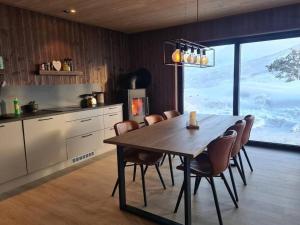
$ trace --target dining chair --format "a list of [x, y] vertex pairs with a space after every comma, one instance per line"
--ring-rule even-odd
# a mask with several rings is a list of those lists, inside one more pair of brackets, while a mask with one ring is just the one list
[[250, 137], [251, 131], [254, 123], [255, 117], [252, 115], [248, 115], [244, 117], [244, 119], [246, 122], [246, 127], [245, 127], [241, 143], [242, 145], [242, 150], [244, 154], [251, 171], [252, 172], [253, 172], [253, 168], [249, 159], [248, 155], [246, 151], [245, 146], [248, 142]]
[[[240, 166], [237, 160], [237, 155], [241, 160], [240, 151], [242, 144], [241, 146], [241, 141], [246, 124], [246, 121], [244, 120], [240, 120], [226, 130], [230, 131], [228, 130], [232, 130], [236, 131], [237, 135], [231, 153], [231, 160], [233, 160], [234, 164], [234, 166], [236, 166], [244, 184], [246, 185], [246, 181], [245, 174], [243, 174], [241, 168], [243, 164], [242, 165], [242, 161], [240, 161]], [[234, 178], [231, 167], [228, 167], [232, 184], [235, 196], [236, 201], [238, 201], [238, 196], [237, 192]]]
[[167, 111], [163, 112], [163, 117], [166, 119], [170, 119], [181, 115], [178, 111], [174, 110], [169, 110], [171, 111]]
[[[149, 115], [144, 117], [144, 121], [147, 127], [148, 126], [149, 126], [160, 122], [164, 120], [164, 119], [161, 115], [155, 114], [151, 115]], [[163, 161], [165, 157], [168, 156], [170, 172], [171, 176], [172, 184], [173, 187], [175, 185], [174, 180], [173, 170], [171, 154], [164, 154], [163, 157]]]
[[[190, 165], [191, 177], [195, 177], [196, 188], [198, 188], [200, 184], [201, 178], [205, 178], [210, 185], [213, 193], [214, 200], [219, 222], [220, 225], [223, 225], [223, 223], [217, 195], [214, 178], [219, 177], [222, 179], [236, 208], [238, 208], [238, 205], [227, 181], [223, 173], [226, 169], [230, 167], [230, 162], [229, 164], [232, 149], [235, 142], [237, 136], [237, 132], [233, 130], [228, 130], [221, 136], [210, 142], [207, 148], [207, 153], [201, 154], [191, 161]], [[177, 212], [184, 190], [184, 181], [178, 197], [178, 198], [174, 212], [175, 214]], [[176, 168], [183, 171], [185, 166], [182, 164]], [[194, 193], [198, 191], [195, 189]]]
[[[145, 182], [145, 173], [147, 167], [148, 169], [148, 166], [155, 166], [157, 172], [161, 182], [164, 189], [166, 189], [166, 187], [160, 171], [159, 166], [161, 160], [164, 154], [160, 153], [150, 152], [142, 150], [131, 148], [124, 148], [124, 155], [125, 167], [132, 166], [134, 166], [134, 178], [135, 180], [136, 166], [140, 166], [142, 181], [143, 193], [144, 201], [144, 205], [147, 206], [147, 200]], [[114, 125], [115, 132], [117, 136], [130, 132], [134, 130], [139, 129], [139, 126], [137, 122], [128, 120], [129, 121], [120, 122]], [[117, 179], [117, 180], [112, 193], [112, 196], [114, 196], [116, 190], [119, 184], [119, 179]], [[130, 164], [127, 163], [132, 163]], [[145, 166], [146, 168], [143, 167]]]

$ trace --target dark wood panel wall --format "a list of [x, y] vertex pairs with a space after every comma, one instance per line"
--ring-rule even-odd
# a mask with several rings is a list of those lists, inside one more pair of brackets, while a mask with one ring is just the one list
[[183, 38], [195, 41], [208, 41], [226, 39], [270, 33], [279, 32], [297, 29], [300, 29], [300, 4], [288, 6], [239, 15], [203, 22], [186, 25], [165, 29], [140, 33], [132, 35], [130, 39], [131, 69], [142, 67], [149, 69], [153, 77], [153, 82], [149, 90], [150, 94], [150, 107], [152, 113], [161, 113], [165, 110], [175, 108], [174, 87], [174, 67], [163, 66], [163, 53], [162, 44], [164, 40], [179, 38]]
[[[118, 32], [77, 23], [21, 9], [0, 4], [0, 56], [4, 56], [5, 66], [5, 78], [9, 85], [40, 85], [73, 84], [96, 83], [108, 91], [107, 96], [109, 100], [114, 99], [116, 82], [119, 75], [128, 71], [129, 64], [128, 35]], [[59, 76], [36, 76], [35, 73], [37, 64], [58, 59], [63, 59], [68, 57], [72, 58], [76, 69], [84, 72], [84, 76], [73, 77]]]

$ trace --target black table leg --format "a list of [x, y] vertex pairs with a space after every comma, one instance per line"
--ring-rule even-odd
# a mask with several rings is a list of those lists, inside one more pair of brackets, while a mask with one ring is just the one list
[[190, 158], [188, 157], [184, 157], [184, 195], [184, 200], [185, 206], [184, 204], [185, 212], [185, 225], [191, 225], [191, 187], [190, 168]]
[[125, 169], [124, 154], [123, 147], [119, 146], [117, 146], [117, 153], [118, 171], [119, 191], [119, 203], [120, 209], [125, 209], [126, 207], [126, 198], [125, 181]]

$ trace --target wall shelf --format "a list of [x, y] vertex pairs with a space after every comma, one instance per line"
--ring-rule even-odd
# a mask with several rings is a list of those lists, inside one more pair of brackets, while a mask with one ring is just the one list
[[43, 70], [39, 70], [38, 73], [38, 75], [49, 76], [82, 76], [83, 74], [83, 72], [81, 71], [51, 71]]

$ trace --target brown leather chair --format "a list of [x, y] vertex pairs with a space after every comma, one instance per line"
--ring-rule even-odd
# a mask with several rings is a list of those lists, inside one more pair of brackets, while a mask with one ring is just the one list
[[174, 110], [170, 110], [172, 111], [165, 111], [163, 114], [164, 118], [166, 119], [170, 119], [181, 115], [178, 111]]
[[[151, 115], [149, 115], [144, 117], [144, 121], [147, 127], [148, 126], [149, 126], [163, 121], [164, 119], [161, 115], [155, 114]], [[173, 170], [171, 154], [164, 154], [163, 157], [161, 165], [162, 165], [163, 162], [166, 156], [168, 155], [169, 163], [170, 172], [171, 176], [172, 183], [173, 187], [175, 185], [174, 180]]]
[[[233, 160], [234, 164], [234, 166], [236, 166], [241, 177], [245, 185], [246, 185], [246, 181], [245, 176], [242, 172], [241, 167], [239, 167], [243, 165], [242, 162], [243, 161], [240, 161], [240, 165], [239, 164], [237, 160], [237, 155], [241, 159], [240, 155], [241, 143], [242, 136], [246, 125], [246, 121], [244, 120], [239, 120], [232, 126], [227, 129], [229, 132], [229, 130], [233, 130], [237, 132], [237, 136], [231, 152], [231, 160]], [[237, 202], [238, 200], [238, 196], [234, 179], [231, 167], [229, 167], [229, 171], [232, 184], [236, 200]]]
[[[211, 186], [214, 198], [216, 208], [220, 225], [223, 224], [220, 210], [214, 181], [214, 177], [221, 177], [225, 185], [236, 208], [238, 208], [238, 205], [223, 173], [230, 165], [229, 163], [232, 149], [236, 139], [237, 135], [236, 131], [232, 130], [228, 130], [224, 134], [213, 141], [207, 146], [207, 153], [201, 154], [197, 157], [191, 161], [190, 172], [191, 170], [192, 177], [196, 177], [197, 186], [199, 186], [202, 176], [208, 181]], [[184, 189], [184, 182], [183, 182], [176, 205], [174, 213], [176, 213], [178, 209], [182, 196]], [[180, 170], [184, 170], [184, 165], [182, 164], [176, 168]]]
[[[142, 150], [130, 148], [124, 148], [124, 155], [125, 167], [130, 166], [134, 166], [134, 180], [135, 178], [136, 166], [139, 165], [141, 170], [142, 181], [144, 201], [144, 205], [147, 206], [147, 199], [146, 194], [145, 181], [144, 176], [145, 178], [146, 169], [148, 166], [152, 166], [154, 165], [156, 169], [163, 187], [165, 190], [166, 188], [164, 182], [159, 169], [159, 164], [164, 154], [160, 153], [150, 152]], [[126, 121], [118, 123], [114, 125], [115, 132], [117, 136], [130, 132], [134, 130], [139, 129], [139, 126], [137, 122], [128, 120], [130, 121]], [[117, 179], [115, 186], [112, 193], [113, 197], [117, 188], [119, 184], [119, 180]], [[128, 163], [132, 163], [130, 164], [128, 166]], [[146, 168], [143, 167], [146, 166]]]
[[153, 125], [153, 124], [163, 121], [164, 119], [161, 115], [155, 114], [151, 115], [149, 115], [144, 117], [144, 121], [147, 127], [148, 126]]
[[248, 164], [250, 168], [251, 172], [253, 172], [253, 168], [249, 159], [248, 155], [246, 151], [245, 146], [248, 142], [250, 137], [251, 131], [254, 123], [255, 117], [252, 115], [248, 115], [244, 117], [244, 120], [246, 120], [246, 126], [243, 135], [241, 143], [242, 145], [242, 151], [243, 151]]

